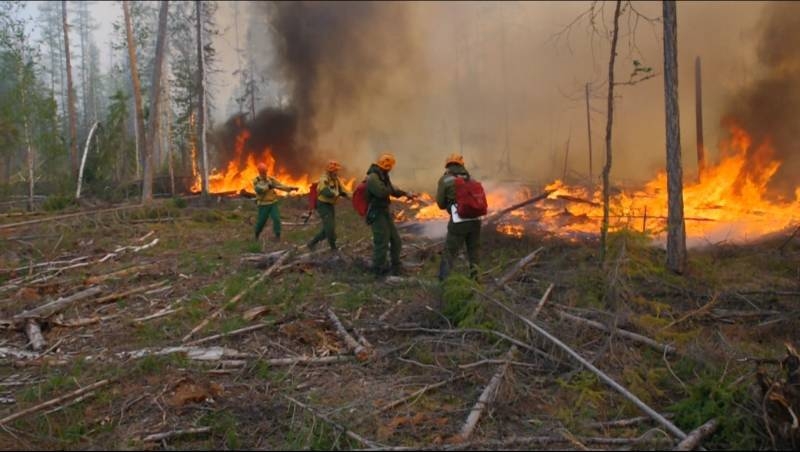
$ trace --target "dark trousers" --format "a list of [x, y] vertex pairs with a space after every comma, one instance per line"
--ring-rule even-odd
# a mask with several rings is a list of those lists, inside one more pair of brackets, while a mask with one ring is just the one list
[[312, 246], [326, 238], [331, 249], [336, 249], [335, 213], [335, 209], [334, 205], [319, 201], [317, 204], [316, 210], [320, 217], [322, 222], [322, 229], [311, 241]]
[[375, 220], [371, 225], [373, 236], [373, 269], [377, 272], [382, 272], [385, 268], [387, 251], [390, 251], [391, 263], [392, 267], [400, 267], [401, 242], [400, 237], [392, 218], [389, 209], [378, 209], [373, 213]]
[[481, 221], [467, 221], [459, 223], [453, 223], [452, 220], [448, 224], [448, 230], [445, 245], [445, 249], [443, 253], [439, 271], [439, 279], [444, 280], [448, 275], [454, 264], [462, 245], [466, 245], [467, 254], [469, 262], [470, 275], [473, 279], [477, 279], [478, 273], [480, 243]]
[[281, 220], [277, 202], [269, 205], [262, 205], [258, 206], [258, 215], [255, 227], [255, 236], [256, 240], [259, 238], [260, 234], [264, 228], [268, 219], [272, 218], [272, 223], [274, 235], [279, 238], [281, 234]]

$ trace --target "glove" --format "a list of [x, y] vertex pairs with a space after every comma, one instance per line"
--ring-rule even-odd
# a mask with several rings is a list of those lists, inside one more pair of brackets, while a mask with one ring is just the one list
[[291, 187], [290, 190], [291, 192], [296, 191], [300, 190], [299, 189], [298, 187]]

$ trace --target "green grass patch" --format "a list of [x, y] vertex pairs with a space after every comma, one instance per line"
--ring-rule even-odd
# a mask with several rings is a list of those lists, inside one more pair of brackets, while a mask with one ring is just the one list
[[495, 324], [488, 314], [485, 303], [478, 299], [474, 291], [479, 286], [474, 281], [463, 275], [453, 273], [443, 282], [443, 305], [442, 314], [453, 324], [461, 328], [495, 329]]

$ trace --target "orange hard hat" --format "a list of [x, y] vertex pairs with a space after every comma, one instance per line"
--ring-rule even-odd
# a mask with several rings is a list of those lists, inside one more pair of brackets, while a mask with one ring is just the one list
[[446, 167], [450, 164], [454, 164], [452, 163], [458, 164], [462, 166], [465, 164], [463, 156], [457, 153], [451, 153], [446, 159], [445, 167]]
[[376, 163], [378, 167], [386, 171], [390, 171], [394, 166], [396, 162], [395, 157], [390, 153], [383, 153], [378, 159]]
[[266, 164], [264, 163], [258, 163], [257, 168], [259, 173], [266, 173], [268, 169]]
[[331, 160], [327, 163], [326, 170], [326, 171], [331, 172], [335, 172], [341, 169], [342, 169], [342, 165], [338, 162], [335, 160]]

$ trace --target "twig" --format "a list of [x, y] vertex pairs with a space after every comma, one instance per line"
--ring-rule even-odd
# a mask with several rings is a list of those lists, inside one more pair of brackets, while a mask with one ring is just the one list
[[186, 342], [196, 333], [203, 328], [213, 319], [219, 316], [224, 311], [238, 302], [246, 294], [251, 290], [258, 285], [270, 275], [282, 264], [285, 259], [289, 256], [290, 252], [287, 250], [275, 263], [266, 270], [254, 281], [250, 285], [243, 289], [229, 301], [221, 307], [219, 308], [190, 331], [187, 335], [182, 338], [182, 342]]
[[14, 420], [22, 417], [59, 404], [74, 397], [80, 396], [85, 393], [93, 391], [112, 382], [112, 379], [106, 379], [94, 383], [86, 387], [78, 389], [60, 397], [56, 398], [12, 414], [0, 420], [0, 425], [6, 424]]
[[329, 308], [327, 311], [328, 318], [333, 324], [338, 334], [344, 341], [348, 347], [354, 354], [359, 361], [366, 361], [371, 355], [372, 351], [358, 342], [349, 334], [333, 311]]
[[200, 428], [195, 428], [176, 430], [165, 432], [151, 434], [143, 438], [142, 441], [144, 442], [163, 441], [161, 440], [171, 439], [179, 436], [192, 435], [203, 434], [211, 432], [211, 427], [198, 427]]
[[518, 314], [501, 302], [489, 296], [484, 293], [474, 289], [475, 291], [499, 306], [504, 310], [522, 321], [531, 328], [554, 343], [573, 358], [598, 376], [602, 380], [626, 398], [632, 402], [678, 438], [682, 440], [686, 438], [686, 434], [668, 420], [644, 403], [637, 397], [581, 356], [571, 348], [539, 326], [532, 321]]
[[535, 319], [538, 315], [545, 304], [554, 286], [552, 282], [548, 287], [543, 295], [539, 301], [536, 308], [532, 314], [532, 318]]
[[378, 410], [379, 413], [386, 411], [406, 402], [410, 400], [418, 397], [430, 390], [438, 388], [459, 379], [463, 378], [463, 376], [456, 376], [433, 384], [429, 384], [418, 390], [406, 396], [389, 403], [385, 405]]
[[662, 328], [664, 331], [671, 328], [676, 325], [692, 317], [700, 315], [709, 313], [711, 310], [721, 299], [716, 293], [713, 298], [707, 303], [701, 307], [695, 310], [693, 310], [687, 313], [680, 318], [674, 321]]
[[155, 283], [131, 289], [126, 291], [114, 293], [101, 297], [94, 301], [94, 304], [103, 304], [143, 292], [146, 292], [153, 289], [158, 288], [162, 286], [168, 282], [168, 280], [164, 280]]
[[208, 342], [225, 337], [232, 336], [258, 330], [269, 326], [273, 326], [275, 322], [264, 323], [250, 326], [224, 333], [217, 334], [203, 338], [192, 341], [184, 344], [188, 346], [197, 345]]
[[72, 306], [73, 304], [96, 295], [103, 290], [99, 287], [91, 287], [67, 297], [60, 298], [54, 301], [22, 313], [18, 314], [13, 317], [13, 321], [26, 321], [29, 319], [45, 319]]
[[376, 448], [378, 445], [366, 439], [354, 432], [353, 432], [342, 425], [334, 421], [305, 404], [287, 395], [282, 394], [283, 397], [292, 403], [310, 412], [314, 416], [329, 424], [350, 438], [360, 443], [369, 448]]
[[181, 311], [184, 307], [179, 307], [172, 309], [163, 309], [153, 314], [143, 317], [138, 318], [131, 320], [134, 322], [139, 323], [154, 319], [163, 317]]
[[713, 418], [708, 421], [689, 433], [687, 437], [681, 441], [677, 445], [673, 450], [682, 451], [688, 451], [693, 450], [707, 437], [715, 432], [719, 424], [716, 418]]
[[546, 198], [556, 190], [548, 190], [534, 197], [516, 204], [487, 216], [486, 219], [486, 224], [490, 225], [497, 222], [501, 218], [510, 212], [542, 200]]

